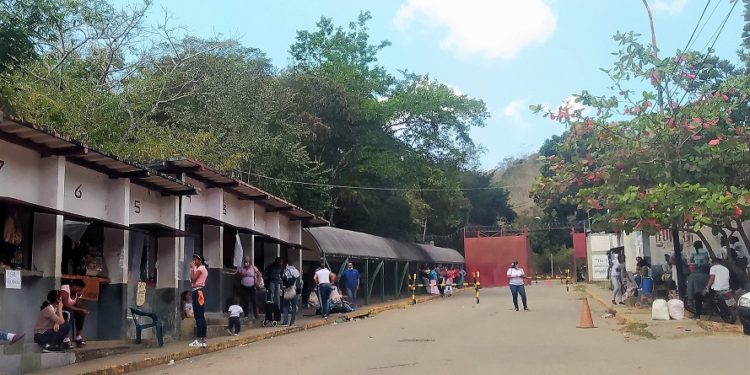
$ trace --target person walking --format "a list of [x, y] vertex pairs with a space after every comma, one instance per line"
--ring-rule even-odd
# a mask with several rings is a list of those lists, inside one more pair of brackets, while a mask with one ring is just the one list
[[520, 267], [518, 267], [518, 261], [513, 261], [511, 265], [507, 272], [507, 276], [509, 281], [509, 285], [515, 310], [515, 311], [519, 311], [518, 300], [518, 295], [520, 294], [522, 301], [524, 311], [528, 311], [527, 301], [527, 297], [525, 291], [524, 280], [525, 274], [524, 270]]
[[623, 301], [622, 284], [622, 273], [623, 269], [624, 257], [621, 253], [613, 259], [612, 264], [610, 268], [610, 281], [611, 281], [613, 290], [612, 295], [612, 303], [616, 305], [617, 303], [625, 305]]
[[204, 289], [206, 285], [206, 281], [208, 276], [207, 265], [202, 255], [196, 253], [193, 256], [190, 269], [191, 281], [192, 300], [194, 317], [196, 322], [196, 339], [188, 345], [191, 347], [207, 347], [206, 339], [207, 333], [207, 325], [205, 317], [205, 296]]
[[253, 318], [257, 320], [258, 318], [256, 294], [256, 280], [260, 273], [258, 269], [252, 263], [249, 256], [244, 256], [242, 265], [237, 269], [237, 273], [241, 279], [240, 280], [240, 305], [244, 312], [245, 317], [249, 317], [252, 313]]
[[241, 324], [240, 317], [242, 315], [243, 311], [242, 307], [239, 304], [239, 300], [236, 296], [232, 301], [232, 305], [229, 306], [227, 311], [229, 315], [228, 319], [228, 323], [227, 330], [228, 334], [232, 336], [238, 336], [241, 328]]
[[288, 262], [282, 276], [283, 293], [282, 298], [282, 326], [291, 326], [295, 323], [299, 297], [302, 292], [302, 288], [301, 275], [298, 269], [290, 262]]
[[321, 264], [321, 267], [315, 272], [314, 279], [316, 283], [318, 292], [319, 301], [321, 308], [321, 312], [323, 319], [327, 319], [328, 317], [330, 305], [330, 301], [329, 301], [332, 288], [331, 287], [331, 280], [330, 278], [331, 274], [330, 270], [327, 269], [324, 264]]
[[356, 299], [358, 290], [360, 286], [360, 275], [358, 271], [354, 267], [352, 262], [347, 263], [347, 269], [342, 272], [341, 279], [341, 284], [343, 284], [345, 290], [352, 308], [356, 310], [357, 306]]

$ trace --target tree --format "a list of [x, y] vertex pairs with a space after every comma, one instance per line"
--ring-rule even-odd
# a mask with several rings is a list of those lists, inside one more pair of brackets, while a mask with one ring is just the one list
[[[619, 33], [614, 36], [621, 48], [613, 68], [604, 71], [612, 78], [617, 95], [595, 96], [584, 90], [576, 99], [582, 108], [561, 107], [554, 111], [543, 111], [539, 105], [531, 109], [569, 126], [562, 150], [573, 156], [569, 159], [552, 155], [546, 159], [552, 175], [540, 177], [535, 186], [536, 194], [543, 200], [577, 185], [578, 190], [561, 201], [577, 204], [579, 208], [594, 211], [594, 221], [625, 231], [642, 230], [650, 233], [662, 229], [687, 230], [702, 236], [701, 226], [740, 231], [746, 239], [740, 223], [748, 218], [750, 195], [745, 177], [750, 161], [745, 155], [748, 136], [745, 119], [734, 118], [734, 112], [747, 104], [747, 77], [740, 76], [728, 62], [693, 52], [678, 52], [675, 56], [661, 59], [656, 57], [655, 50], [639, 43], [637, 33]], [[645, 87], [644, 82], [651, 82], [651, 88], [635, 94]], [[589, 115], [583, 111], [593, 111], [596, 115]]]

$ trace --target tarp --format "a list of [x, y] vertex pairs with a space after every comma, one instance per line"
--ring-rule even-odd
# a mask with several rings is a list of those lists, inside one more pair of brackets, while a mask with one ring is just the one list
[[398, 241], [361, 232], [351, 231], [333, 227], [307, 228], [303, 233], [303, 246], [315, 249], [326, 255], [350, 258], [396, 260], [405, 260], [426, 263], [462, 264], [464, 259], [458, 251], [451, 249], [422, 244], [408, 243]]
[[480, 271], [480, 281], [483, 286], [508, 286], [507, 271], [512, 261], [519, 261], [519, 267], [523, 268], [527, 276], [531, 276], [530, 259], [530, 251], [527, 234], [519, 235], [481, 237], [464, 237], [464, 245], [467, 271], [471, 274]]

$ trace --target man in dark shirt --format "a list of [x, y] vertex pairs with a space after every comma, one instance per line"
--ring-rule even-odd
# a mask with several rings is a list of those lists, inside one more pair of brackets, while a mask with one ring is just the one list
[[282, 273], [284, 269], [283, 262], [281, 257], [277, 257], [273, 263], [266, 268], [265, 277], [266, 275], [266, 287], [271, 295], [270, 299], [275, 303], [275, 305], [280, 307], [281, 286], [282, 280]]

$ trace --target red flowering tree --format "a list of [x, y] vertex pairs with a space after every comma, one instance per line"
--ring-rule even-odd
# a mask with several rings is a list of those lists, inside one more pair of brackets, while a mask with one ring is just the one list
[[[532, 105], [531, 110], [567, 126], [563, 146], [565, 156], [551, 155], [545, 158], [547, 173], [537, 180], [532, 193], [537, 202], [543, 205], [562, 199], [592, 213], [592, 217], [598, 225], [625, 231], [641, 230], [650, 233], [663, 229], [694, 232], [701, 236], [700, 229], [706, 225], [723, 234], [738, 231], [750, 249], [750, 242], [740, 223], [750, 217], [750, 132], [747, 127], [748, 79], [727, 62], [707, 54], [680, 52], [668, 58], [657, 58], [655, 49], [641, 44], [634, 33], [617, 33], [614, 38], [621, 46], [612, 69], [602, 69], [612, 80], [613, 95], [597, 96], [585, 91], [576, 96], [575, 105], [564, 105], [554, 110]], [[676, 244], [675, 253], [679, 256], [681, 251]]]

